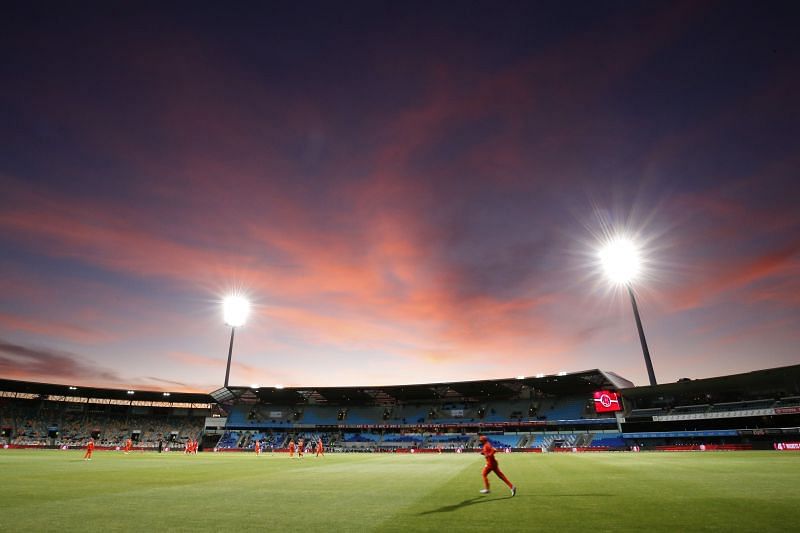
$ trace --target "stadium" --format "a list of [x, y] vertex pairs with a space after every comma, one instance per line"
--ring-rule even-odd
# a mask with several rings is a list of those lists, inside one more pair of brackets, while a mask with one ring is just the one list
[[[6, 380], [0, 381], [0, 406], [3, 449], [0, 459], [8, 482], [2, 490], [6, 517], [21, 530], [127, 529], [134, 523], [160, 530], [257, 529], [261, 523], [288, 530], [315, 528], [348, 531], [448, 530], [456, 519], [459, 530], [532, 529], [544, 521], [558, 522], [563, 530], [585, 530], [597, 512], [604, 518], [590, 527], [601, 530], [780, 530], [798, 517], [796, 480], [800, 447], [800, 365], [727, 376], [637, 387], [615, 373], [598, 370], [483, 381], [368, 387], [279, 388], [225, 387], [206, 394], [93, 388]], [[493, 493], [480, 496], [480, 435], [486, 435], [520, 492], [498, 518], [479, 505], [511, 498], [497, 478], [492, 480]], [[287, 448], [302, 439], [308, 444], [324, 443], [321, 455], [311, 445], [301, 459]], [[90, 438], [98, 444], [91, 464], [82, 458]], [[198, 441], [198, 450], [187, 454], [186, 443]], [[743, 505], [754, 506], [746, 515], [735, 511]], [[128, 438], [134, 445], [130, 454], [122, 450]]]
[[0, 15], [0, 522], [10, 532], [194, 532], [411, 533], [784, 532], [800, 530], [800, 103], [800, 3], [703, 0], [547, 0], [163, 2], [7, 0]]

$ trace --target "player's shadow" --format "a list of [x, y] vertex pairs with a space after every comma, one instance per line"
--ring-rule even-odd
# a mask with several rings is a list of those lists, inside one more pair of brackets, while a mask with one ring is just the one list
[[420, 516], [430, 514], [439, 513], [452, 512], [464, 507], [477, 504], [493, 502], [511, 498], [511, 495], [501, 498], [496, 498], [476, 497], [464, 500], [456, 504], [444, 506], [439, 508], [419, 513]]

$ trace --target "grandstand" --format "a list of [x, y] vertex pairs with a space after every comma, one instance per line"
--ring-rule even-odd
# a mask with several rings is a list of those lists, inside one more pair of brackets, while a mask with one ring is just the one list
[[[633, 384], [612, 373], [593, 370], [571, 374], [468, 382], [369, 387], [276, 388], [228, 387], [211, 392], [227, 415], [222, 431], [206, 431], [206, 435], [217, 434], [217, 441], [206, 445], [221, 449], [247, 449], [247, 435], [257, 432], [266, 432], [283, 445], [304, 432], [320, 435], [331, 449], [344, 451], [395, 451], [460, 450], [477, 447], [475, 436], [481, 432], [491, 432], [498, 446], [529, 451], [590, 441], [592, 435], [610, 431], [618, 436], [620, 430], [615, 414], [597, 414], [594, 409], [591, 393], [597, 390], [619, 390]], [[573, 437], [559, 438], [564, 432], [581, 434]], [[220, 420], [210, 420], [218, 429]]]
[[[92, 436], [100, 447], [117, 447], [130, 437], [140, 449], [200, 438], [202, 450], [252, 450], [257, 441], [265, 449], [282, 450], [292, 438], [315, 442], [320, 437], [328, 450], [353, 452], [459, 451], [477, 448], [476, 435], [487, 434], [495, 447], [523, 451], [590, 451], [692, 447], [700, 445], [771, 448], [775, 442], [797, 441], [800, 424], [800, 365], [727, 376], [637, 388], [614, 373], [597, 370], [530, 378], [376, 387], [273, 388], [227, 387], [208, 394], [172, 393], [118, 390], [0, 380], [0, 426], [4, 445], [31, 447], [80, 447]], [[617, 393], [622, 400], [618, 411], [598, 412], [593, 394], [598, 391]]]
[[206, 394], [182, 393], [171, 393], [94, 388], [4, 380], [0, 380], [0, 431], [6, 445], [26, 447], [83, 447], [90, 438], [94, 439], [98, 447], [116, 448], [130, 438], [137, 448], [157, 448], [160, 441], [162, 446], [181, 445], [188, 439], [196, 439], [202, 435], [205, 419], [212, 414], [213, 398]]
[[757, 448], [771, 448], [777, 442], [798, 440], [800, 432], [800, 365], [698, 380], [680, 380], [674, 383], [624, 389], [620, 391], [626, 407], [625, 417], [622, 423], [622, 437], [626, 443], [652, 449], [663, 449], [704, 444]]

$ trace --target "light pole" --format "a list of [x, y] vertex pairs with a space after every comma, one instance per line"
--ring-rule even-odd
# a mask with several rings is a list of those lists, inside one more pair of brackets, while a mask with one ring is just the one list
[[638, 331], [643, 354], [649, 379], [650, 385], [657, 385], [657, 383], [650, 355], [643, 328], [633, 290], [631, 284], [627, 284], [627, 288], [630, 298]]
[[639, 272], [641, 263], [638, 250], [633, 242], [624, 238], [618, 237], [609, 241], [600, 252], [600, 259], [607, 276], [613, 283], [626, 286], [631, 302], [644, 358], [650, 385], [657, 385], [656, 379], [641, 320], [633, 290], [632, 283]]
[[241, 296], [228, 296], [223, 302], [224, 322], [231, 327], [231, 333], [224, 384], [224, 387], [228, 388], [234, 338], [236, 327], [240, 327], [245, 323], [250, 307], [249, 302]]

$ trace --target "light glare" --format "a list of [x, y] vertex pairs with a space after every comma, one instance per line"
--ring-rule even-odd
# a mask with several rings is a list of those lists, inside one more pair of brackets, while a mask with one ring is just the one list
[[606, 274], [611, 281], [618, 284], [626, 284], [630, 283], [635, 279], [639, 272], [641, 263], [639, 252], [633, 242], [625, 238], [618, 237], [610, 241], [599, 253], [601, 263]]
[[245, 322], [249, 313], [250, 304], [246, 299], [240, 296], [229, 296], [223, 301], [224, 317], [225, 323], [233, 327], [237, 327], [242, 326]]

